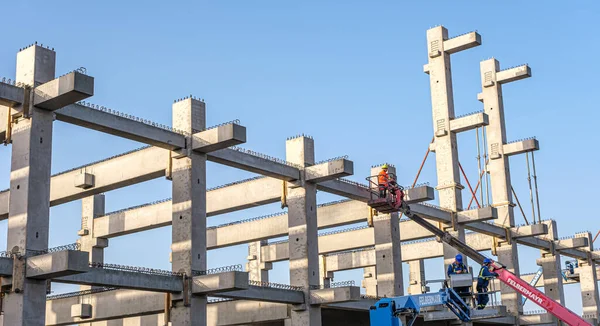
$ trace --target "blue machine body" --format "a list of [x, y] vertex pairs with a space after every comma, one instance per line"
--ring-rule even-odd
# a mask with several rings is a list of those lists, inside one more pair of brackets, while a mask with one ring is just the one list
[[370, 326], [412, 326], [419, 314], [422, 308], [431, 306], [444, 305], [463, 321], [467, 322], [471, 320], [469, 307], [455, 291], [450, 288], [440, 289], [439, 292], [392, 298], [383, 298], [378, 301], [370, 309]]

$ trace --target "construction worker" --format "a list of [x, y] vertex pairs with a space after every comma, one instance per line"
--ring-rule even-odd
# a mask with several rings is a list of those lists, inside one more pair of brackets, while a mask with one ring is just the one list
[[379, 172], [378, 177], [378, 182], [379, 196], [380, 198], [384, 198], [387, 196], [386, 191], [387, 193], [388, 183], [390, 179], [390, 178], [387, 171], [388, 171], [388, 165], [384, 164], [381, 171]]
[[[447, 273], [448, 278], [450, 278], [450, 275], [455, 274], [464, 274], [469, 273], [469, 271], [467, 267], [463, 262], [463, 257], [460, 253], [455, 256], [455, 261], [451, 264], [448, 266]], [[464, 293], [469, 293], [469, 287], [456, 287], [452, 289], [459, 294]]]
[[488, 258], [484, 258], [483, 264], [479, 273], [476, 287], [477, 293], [477, 310], [483, 310], [489, 301], [488, 288], [489, 282], [492, 277], [497, 277], [498, 274], [490, 271], [490, 265], [492, 264], [492, 260]]

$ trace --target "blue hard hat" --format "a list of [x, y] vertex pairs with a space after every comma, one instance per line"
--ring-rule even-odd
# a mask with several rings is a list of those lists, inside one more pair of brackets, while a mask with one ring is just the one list
[[455, 258], [457, 260], [455, 261], [462, 262], [463, 257], [462, 256], [461, 254], [457, 254]]
[[492, 260], [488, 258], [485, 258], [483, 262], [483, 264], [487, 264], [492, 263]]

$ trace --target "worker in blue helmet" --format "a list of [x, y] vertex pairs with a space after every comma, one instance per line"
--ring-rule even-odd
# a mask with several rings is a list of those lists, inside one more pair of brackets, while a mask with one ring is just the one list
[[493, 277], [497, 277], [499, 275], [491, 270], [490, 272], [491, 265], [493, 262], [490, 258], [485, 258], [478, 276], [476, 288], [477, 292], [477, 310], [483, 310], [489, 301], [488, 288], [489, 282]]
[[[469, 271], [467, 267], [463, 262], [463, 257], [461, 254], [457, 254], [453, 263], [448, 266], [447, 273], [448, 278], [450, 278], [452, 274], [468, 274]], [[458, 294], [462, 296], [470, 293], [470, 287], [454, 287], [453, 290]]]

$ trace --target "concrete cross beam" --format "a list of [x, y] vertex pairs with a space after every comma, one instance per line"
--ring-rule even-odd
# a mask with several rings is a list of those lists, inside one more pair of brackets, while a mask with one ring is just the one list
[[166, 292], [175, 293], [183, 291], [183, 285], [181, 276], [175, 276], [156, 274], [152, 274], [140, 272], [102, 268], [90, 268], [88, 272], [80, 274], [65, 276], [52, 279], [53, 282], [72, 284], [98, 286], [116, 287], [126, 289], [143, 290], [159, 292]]
[[291, 181], [300, 179], [300, 171], [295, 167], [253, 155], [240, 151], [232, 149], [222, 149], [208, 154], [208, 160], [217, 163], [255, 173], [264, 175], [282, 180]]
[[532, 76], [531, 72], [531, 68], [526, 64], [519, 66], [499, 71], [496, 74], [496, 81], [500, 84], [508, 83], [511, 82], [531, 77]]
[[510, 143], [503, 145], [503, 154], [507, 156], [511, 156], [528, 152], [535, 151], [539, 150], [539, 141], [536, 139], [526, 139], [528, 140], [519, 141]]
[[339, 309], [339, 310], [358, 311], [369, 311], [370, 309], [378, 300], [361, 298], [360, 300], [341, 303], [334, 303], [324, 304], [323, 307]]
[[487, 126], [489, 123], [489, 119], [487, 114], [481, 112], [477, 113], [458, 118], [452, 119], [450, 122], [450, 131], [456, 133], [467, 131], [475, 129], [479, 127]]
[[346, 159], [339, 159], [336, 160], [315, 165], [305, 168], [305, 181], [310, 182], [317, 183], [346, 176], [353, 175], [353, 162]]
[[519, 316], [519, 321], [520, 325], [556, 325], [553, 315], [552, 315], [548, 313], [542, 313], [544, 314], [539, 314], [523, 315]]
[[54, 111], [61, 108], [76, 102], [87, 98], [93, 96], [94, 92], [94, 78], [90, 76], [77, 72], [71, 72], [34, 88], [34, 104], [36, 107], [51, 111]]
[[256, 286], [249, 286], [246, 290], [222, 292], [218, 294], [219, 297], [248, 300], [252, 300], [264, 302], [295, 304], [305, 304], [305, 299], [303, 291]]
[[310, 304], [322, 304], [341, 303], [351, 301], [355, 301], [360, 300], [360, 287], [354, 286], [347, 286], [341, 287], [319, 289], [310, 291]]
[[192, 149], [202, 153], [207, 153], [246, 142], [246, 128], [240, 125], [233, 123], [223, 125], [196, 133], [192, 136]]
[[542, 236], [548, 234], [548, 226], [545, 224], [531, 224], [533, 225], [520, 226], [511, 228], [511, 238], [516, 239], [526, 237]]
[[1, 257], [0, 258], [0, 276], [11, 276], [13, 272], [13, 258]]
[[[23, 103], [25, 95], [25, 89], [21, 87], [15, 86], [5, 83], [0, 83], [0, 105], [7, 105], [5, 106], [13, 107]], [[2, 123], [6, 122], [3, 119]]]
[[459, 224], [463, 224], [475, 222], [478, 222], [495, 219], [497, 218], [497, 210], [490, 206], [487, 207], [479, 208], [471, 210], [463, 211], [457, 214], [457, 221]]
[[248, 272], [231, 271], [222, 273], [198, 276], [194, 276], [192, 282], [192, 293], [198, 295], [212, 294], [237, 290], [244, 290], [248, 289]]
[[555, 249], [558, 251], [569, 249], [582, 248], [589, 247], [589, 241], [587, 237], [573, 237], [575, 238], [564, 239], [555, 241]]
[[[185, 136], [175, 132], [114, 114], [77, 104], [72, 104], [55, 111], [57, 120], [94, 130], [121, 137], [169, 150], [177, 150], [185, 147]], [[166, 158], [165, 158], [162, 169], [166, 167]]]
[[445, 40], [443, 43], [444, 51], [449, 54], [452, 54], [475, 47], [481, 45], [481, 35], [476, 32], [470, 32], [465, 34]]
[[65, 276], [87, 272], [89, 270], [88, 261], [88, 252], [69, 250], [55, 252], [31, 257], [26, 258], [26, 277], [29, 278], [45, 280], [63, 276]]
[[[486, 307], [485, 309], [479, 310], [471, 309], [470, 316], [472, 320], [486, 319], [493, 318], [499, 318], [507, 316], [507, 310], [505, 306], [496, 306], [494, 307]], [[457, 316], [452, 312], [448, 310], [444, 310], [440, 311], [429, 311], [424, 313], [424, 321], [428, 322], [446, 320], [459, 320]]]

